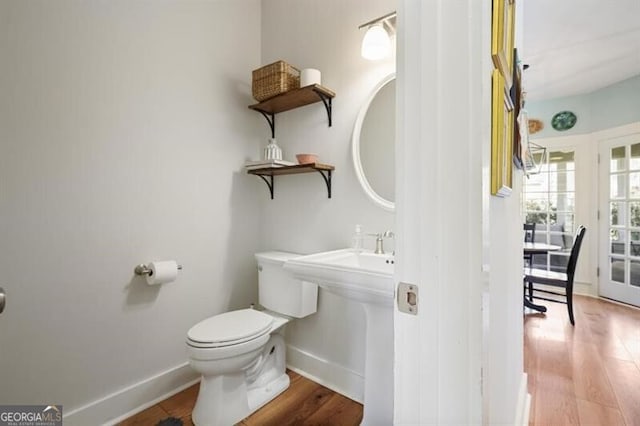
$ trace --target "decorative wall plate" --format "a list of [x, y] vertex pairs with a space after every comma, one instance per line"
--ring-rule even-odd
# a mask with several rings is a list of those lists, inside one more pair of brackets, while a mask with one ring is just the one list
[[565, 131], [571, 129], [576, 124], [577, 118], [573, 112], [569, 111], [563, 111], [554, 115], [551, 122], [552, 126], [555, 130], [561, 131]]
[[530, 119], [529, 118], [528, 123], [529, 134], [534, 134], [540, 131], [544, 128], [544, 125], [542, 121], [538, 119]]

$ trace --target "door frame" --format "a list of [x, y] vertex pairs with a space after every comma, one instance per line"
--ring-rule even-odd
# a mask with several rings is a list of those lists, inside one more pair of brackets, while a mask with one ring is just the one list
[[[594, 142], [598, 155], [598, 180], [599, 186], [597, 204], [600, 215], [600, 220], [598, 223], [598, 252], [597, 262], [599, 273], [597, 292], [598, 296], [607, 298], [624, 303], [631, 303], [622, 289], [605, 288], [605, 280], [608, 275], [609, 257], [609, 252], [608, 247], [609, 241], [609, 221], [608, 217], [609, 189], [608, 179], [610, 174], [608, 162], [606, 160], [608, 157], [610, 148], [616, 146], [616, 142], [624, 138], [636, 136], [640, 142], [640, 122], [618, 127], [599, 132], [594, 134]], [[640, 305], [636, 302], [636, 306]]]

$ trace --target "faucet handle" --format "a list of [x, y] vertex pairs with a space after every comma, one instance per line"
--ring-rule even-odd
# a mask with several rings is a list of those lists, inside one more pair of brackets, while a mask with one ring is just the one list
[[395, 235], [393, 231], [387, 230], [382, 235], [382, 237], [387, 238], [395, 238]]

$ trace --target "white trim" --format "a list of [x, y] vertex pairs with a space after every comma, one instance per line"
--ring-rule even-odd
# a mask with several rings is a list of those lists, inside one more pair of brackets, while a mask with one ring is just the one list
[[64, 414], [63, 418], [65, 426], [96, 424], [114, 425], [175, 394], [198, 382], [200, 376], [185, 363], [132, 385]]
[[583, 296], [589, 297], [617, 305], [624, 307], [627, 307], [636, 310], [640, 311], [640, 307], [637, 307], [633, 305], [628, 304], [611, 299], [597, 295], [585, 294], [580, 294]]
[[525, 426], [529, 424], [529, 420], [530, 408], [531, 397], [527, 390], [528, 375], [525, 373], [523, 373], [521, 378], [516, 409], [514, 425], [520, 425]]
[[364, 375], [327, 360], [318, 357], [310, 353], [288, 344], [286, 357], [287, 363], [287, 368], [309, 379], [351, 399], [362, 404], [364, 400]]
[[574, 295], [580, 295], [592, 297], [597, 297], [597, 287], [589, 283], [574, 281]]
[[591, 135], [597, 144], [606, 140], [625, 136], [631, 134], [640, 132], [640, 122], [636, 122], [634, 123], [628, 124], [595, 132], [591, 134]]

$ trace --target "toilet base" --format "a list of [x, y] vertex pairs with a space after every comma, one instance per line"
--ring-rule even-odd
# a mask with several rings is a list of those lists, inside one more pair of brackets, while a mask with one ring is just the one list
[[274, 333], [253, 363], [241, 371], [219, 375], [202, 375], [200, 389], [192, 415], [193, 422], [198, 426], [227, 426], [235, 424], [248, 416], [272, 400], [289, 387], [290, 380], [285, 370], [285, 346], [283, 337], [279, 333]]
[[275, 379], [265, 386], [248, 390], [247, 396], [250, 409], [252, 413], [258, 410], [288, 388], [290, 384], [289, 376], [285, 373]]

